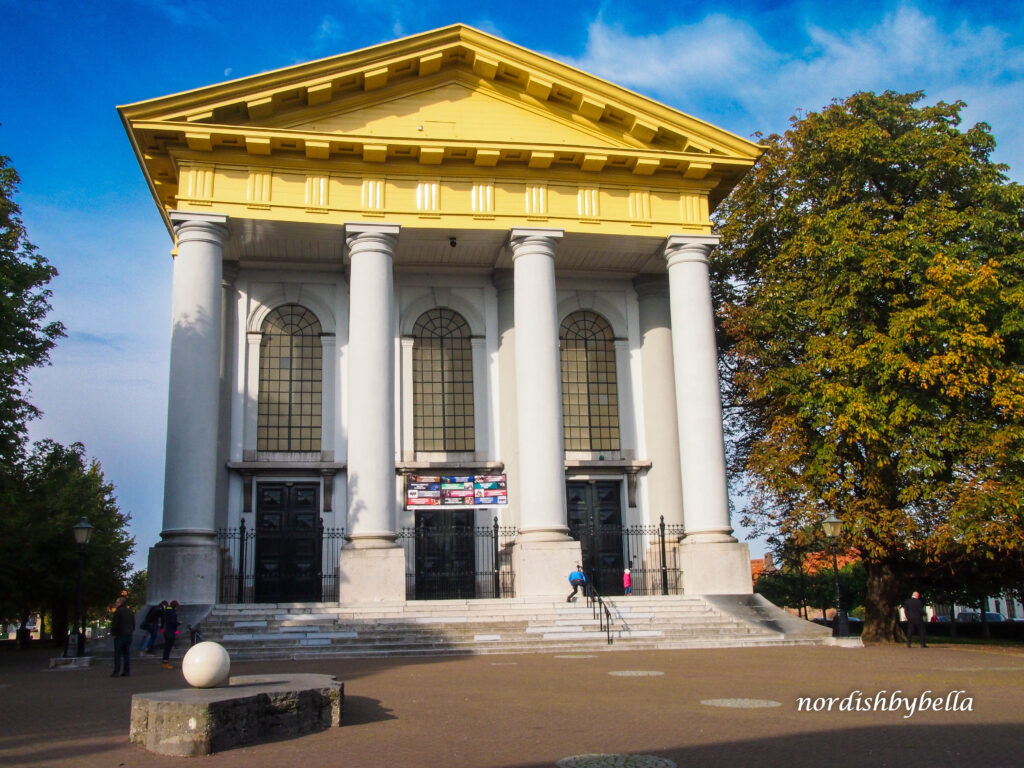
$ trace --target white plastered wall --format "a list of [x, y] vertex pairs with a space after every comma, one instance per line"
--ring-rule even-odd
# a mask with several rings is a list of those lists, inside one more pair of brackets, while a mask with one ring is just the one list
[[[488, 277], [480, 276], [407, 275], [396, 275], [396, 379], [396, 462], [415, 460], [413, 425], [412, 347], [409, 337], [417, 320], [424, 312], [437, 307], [447, 307], [459, 313], [468, 323], [472, 337], [475, 449], [472, 455], [457, 454], [451, 460], [497, 461], [498, 426], [497, 421], [497, 320], [496, 293]], [[401, 526], [412, 526], [412, 514], [404, 509], [402, 479], [396, 477], [396, 492]]]

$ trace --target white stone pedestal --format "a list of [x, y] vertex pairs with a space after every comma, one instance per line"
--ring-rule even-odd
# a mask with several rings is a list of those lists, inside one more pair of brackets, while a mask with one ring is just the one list
[[147, 599], [148, 604], [156, 604], [164, 600], [176, 600], [183, 605], [211, 605], [218, 602], [218, 579], [219, 549], [212, 537], [208, 543], [170, 544], [162, 543], [150, 548], [148, 566]]
[[356, 603], [397, 602], [406, 601], [405, 559], [404, 550], [398, 546], [379, 548], [357, 548], [346, 546], [341, 549], [339, 556], [339, 603], [343, 605]]
[[517, 541], [513, 547], [512, 556], [513, 569], [515, 574], [515, 593], [517, 597], [559, 597], [564, 600], [571, 590], [567, 577], [581, 562], [581, 547], [579, 542], [572, 540], [566, 541]]
[[679, 561], [683, 574], [684, 594], [689, 595], [728, 595], [753, 594], [749, 549], [747, 543], [731, 542], [715, 542], [689, 543], [685, 541], [678, 545]]

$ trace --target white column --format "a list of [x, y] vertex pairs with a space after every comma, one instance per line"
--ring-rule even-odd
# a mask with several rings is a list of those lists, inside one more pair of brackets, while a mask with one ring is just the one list
[[567, 541], [561, 386], [554, 262], [555, 247], [562, 234], [560, 230], [538, 229], [513, 229], [511, 242], [513, 253], [516, 380], [519, 454], [520, 539], [535, 541]]
[[400, 341], [401, 347], [401, 435], [400, 454], [403, 461], [415, 461], [414, 392], [413, 363], [415, 339], [411, 337], [402, 337]]
[[708, 255], [719, 239], [715, 236], [678, 236], [668, 237], [665, 253], [669, 272], [671, 318], [684, 516], [687, 540], [693, 542], [734, 542], [729, 517], [723, 429], [713, 312], [709, 278]]
[[[334, 444], [334, 437], [336, 428], [335, 407], [335, 398], [334, 394], [338, 385], [338, 377], [336, 371], [336, 338], [334, 333], [325, 333], [321, 336], [322, 350], [322, 374], [321, 391], [322, 413], [321, 436], [321, 456], [330, 461], [335, 461]], [[329, 484], [333, 484], [333, 475], [326, 475], [324, 479], [325, 487]]]
[[395, 405], [395, 361], [396, 357], [393, 276], [393, 258], [400, 226], [396, 225], [359, 223], [346, 225], [350, 270], [350, 292], [348, 338], [346, 358], [348, 429], [347, 462], [347, 542], [339, 554], [339, 603], [394, 602], [405, 599], [405, 565], [403, 548], [396, 544]]
[[632, 379], [630, 348], [629, 339], [615, 339], [613, 343], [615, 351], [620, 439], [620, 451], [623, 459], [633, 459], [637, 458], [638, 434], [634, 406], [634, 397]]
[[663, 515], [667, 524], [683, 525], [683, 505], [680, 474], [681, 467], [679, 445], [668, 279], [664, 276], [651, 275], [636, 279], [635, 286], [638, 295], [643, 379], [642, 389], [647, 458], [651, 459], [652, 465], [647, 475], [649, 508], [648, 524], [656, 524]]
[[221, 375], [223, 246], [228, 236], [227, 216], [193, 213], [171, 212], [177, 238], [177, 251], [173, 269], [172, 320], [162, 540], [149, 551], [148, 599], [158, 601], [170, 595], [183, 604], [213, 604], [217, 598], [218, 552], [215, 539], [218, 461], [218, 442]]
[[489, 448], [490, 442], [491, 418], [488, 395], [489, 387], [486, 337], [471, 337], [471, 345], [473, 380], [474, 418], [474, 430], [475, 460], [485, 461], [490, 458]]
[[233, 373], [233, 387], [231, 409], [231, 438], [230, 461], [242, 461], [245, 442], [246, 390], [248, 373], [247, 368], [249, 354], [247, 333], [248, 281], [244, 279], [236, 297], [235, 320], [235, 342], [236, 348], [235, 365]]
[[684, 589], [687, 594], [750, 594], [752, 590], [748, 546], [733, 537], [729, 517], [725, 458], [714, 324], [707, 257], [718, 240], [716, 236], [678, 236], [668, 237], [665, 252], [669, 275], [672, 336], [680, 453], [683, 511], [686, 534], [678, 549]]
[[348, 444], [348, 546], [356, 548], [395, 548], [395, 421], [393, 400], [395, 391], [394, 336], [393, 256], [399, 230], [398, 225], [348, 224], [346, 230], [350, 264], [350, 316], [348, 350], [349, 423]]
[[516, 594], [520, 597], [560, 598], [565, 594], [568, 574], [581, 562], [580, 543], [569, 538], [566, 510], [560, 363], [558, 344], [558, 318], [554, 268], [554, 250], [563, 233], [557, 229], [512, 229], [514, 298], [514, 334], [518, 460], [520, 529], [512, 554], [513, 567], [516, 574]]
[[227, 217], [198, 214], [172, 213], [177, 239], [177, 251], [173, 271], [172, 320], [163, 524], [162, 540], [180, 543], [212, 540], [214, 532], [214, 502], [217, 470], [222, 320], [222, 251], [227, 235]]
[[496, 379], [498, 390], [495, 412], [498, 418], [499, 443], [497, 457], [503, 462], [510, 492], [507, 512], [502, 515], [503, 523], [517, 526], [521, 523], [519, 490], [520, 484], [516, 382], [513, 274], [510, 270], [501, 270], [494, 273], [493, 280], [496, 290], [496, 306], [498, 343], [497, 350], [497, 372]]
[[256, 461], [258, 446], [259, 367], [262, 336], [261, 332], [247, 332], [246, 337], [247, 354], [246, 369], [245, 398], [246, 402], [245, 409], [242, 456], [244, 461]]

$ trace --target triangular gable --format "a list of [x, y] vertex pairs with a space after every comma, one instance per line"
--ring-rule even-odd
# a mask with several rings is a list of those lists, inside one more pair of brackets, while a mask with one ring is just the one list
[[615, 149], [638, 149], [642, 143], [622, 132], [603, 129], [586, 120], [574, 119], [571, 112], [524, 103], [493, 88], [484, 88], [456, 79], [411, 92], [406, 89], [371, 100], [361, 99], [343, 109], [334, 109], [313, 114], [307, 109], [273, 122], [277, 127], [305, 132], [414, 140], [418, 139], [471, 141], [482, 144], [518, 142], [533, 145], [557, 144]]
[[757, 145], [697, 119], [568, 66], [463, 25], [456, 25], [359, 51], [119, 108], [127, 124], [188, 124], [200, 131], [217, 126], [309, 125], [302, 112], [322, 112], [334, 104], [342, 115], [378, 91], [422, 90], [422, 81], [440, 75], [462, 75], [514, 95], [525, 103], [550, 110], [554, 116], [569, 115], [605, 135], [618, 133], [644, 148], [665, 152], [709, 154], [752, 162], [761, 152]]
[[524, 168], [534, 173], [582, 174], [586, 188], [605, 181], [622, 187], [659, 185], [694, 191], [707, 202], [688, 204], [686, 220], [722, 199], [760, 155], [761, 147], [700, 120], [541, 55], [463, 25], [455, 25], [354, 52], [118, 108], [157, 203], [166, 213], [181, 199], [180, 172], [184, 164], [244, 164], [307, 165], [317, 174], [340, 163], [350, 172], [362, 163], [370, 174], [429, 166], [436, 179], [476, 169], [521, 176]]

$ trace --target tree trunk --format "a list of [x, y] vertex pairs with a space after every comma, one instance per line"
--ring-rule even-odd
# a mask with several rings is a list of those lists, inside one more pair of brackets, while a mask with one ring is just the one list
[[867, 573], [865, 608], [865, 622], [862, 634], [863, 641], [884, 643], [904, 640], [904, 634], [898, 622], [898, 610], [900, 591], [900, 585], [896, 569], [891, 561], [873, 561], [869, 560], [865, 562]]

